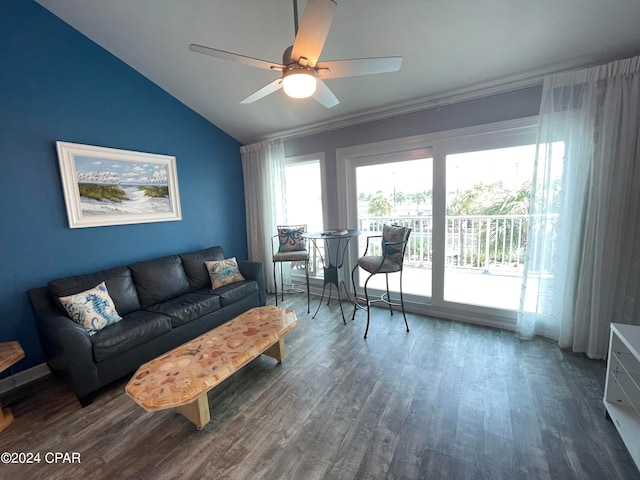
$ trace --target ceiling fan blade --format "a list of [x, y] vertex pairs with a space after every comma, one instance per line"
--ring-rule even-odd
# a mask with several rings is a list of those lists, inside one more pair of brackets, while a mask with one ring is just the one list
[[282, 79], [278, 78], [255, 92], [242, 100], [239, 104], [249, 104], [254, 102], [282, 88]]
[[336, 2], [333, 0], [309, 0], [304, 11], [296, 37], [293, 46], [291, 57], [292, 61], [299, 62], [301, 57], [306, 58], [306, 65], [314, 67], [318, 61], [321, 52], [328, 34], [336, 7]]
[[317, 79], [316, 91], [313, 97], [314, 99], [327, 108], [331, 108], [340, 103], [337, 98], [325, 83], [321, 79]]
[[319, 62], [316, 66], [318, 76], [323, 79], [344, 77], [364, 75], [398, 71], [401, 66], [403, 58], [399, 56], [394, 57], [384, 57], [355, 59], [328, 61]]
[[230, 61], [238, 62], [247, 65], [258, 68], [270, 70], [276, 70], [280, 71], [284, 70], [284, 66], [276, 63], [241, 55], [196, 44], [190, 44], [189, 49], [195, 52]]

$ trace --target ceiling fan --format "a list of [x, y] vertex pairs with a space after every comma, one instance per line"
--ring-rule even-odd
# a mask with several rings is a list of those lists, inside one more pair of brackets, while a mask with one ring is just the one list
[[188, 45], [191, 51], [226, 60], [242, 63], [253, 67], [281, 72], [281, 76], [242, 100], [240, 104], [250, 104], [282, 88], [290, 98], [306, 98], [311, 96], [326, 108], [330, 108], [338, 104], [339, 100], [326, 85], [323, 80], [327, 79], [399, 71], [403, 58], [399, 56], [389, 57], [365, 58], [325, 61], [318, 61], [330, 28], [337, 3], [333, 0], [308, 0], [298, 29], [297, 0], [293, 0], [295, 30], [296, 34], [294, 44], [284, 51], [282, 64], [267, 61], [195, 44]]

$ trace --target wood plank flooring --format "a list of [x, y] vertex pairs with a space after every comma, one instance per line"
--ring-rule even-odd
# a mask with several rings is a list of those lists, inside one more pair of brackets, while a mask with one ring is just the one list
[[[563, 479], [632, 479], [640, 476], [613, 425], [604, 418], [603, 398], [605, 363], [558, 349], [555, 343], [542, 339], [522, 343], [510, 332], [408, 314], [411, 333], [406, 333], [401, 315], [390, 316], [386, 310], [375, 309], [367, 341], [362, 339], [366, 320], [363, 312], [343, 326], [337, 302], [322, 306], [316, 320], [306, 313], [305, 295], [285, 296], [285, 306], [297, 309], [300, 325], [286, 337], [287, 356], [281, 365], [263, 355], [209, 393], [212, 420], [201, 432], [174, 411], [147, 413], [124, 394], [126, 379], [103, 390], [91, 405], [83, 409], [65, 385], [49, 377], [3, 395], [0, 402], [11, 407], [16, 420], [0, 437], [0, 451], [41, 453], [40, 464], [0, 464], [0, 478], [13, 479], [235, 479]], [[80, 453], [80, 464], [47, 463], [47, 452]]]

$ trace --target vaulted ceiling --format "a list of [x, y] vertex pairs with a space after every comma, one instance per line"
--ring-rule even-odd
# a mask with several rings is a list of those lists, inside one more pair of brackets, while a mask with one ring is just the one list
[[[601, 63], [640, 54], [640, 0], [337, 0], [338, 5], [320, 60], [400, 55], [405, 59], [399, 72], [326, 80], [341, 103], [328, 110], [312, 99], [292, 100], [279, 91], [247, 106], [238, 102], [276, 78], [279, 74], [193, 53], [187, 45], [195, 43], [279, 63], [286, 48], [294, 42], [293, 0], [36, 0], [46, 8], [242, 143], [251, 143], [266, 137], [322, 130], [337, 122], [343, 124], [377, 116], [419, 109], [445, 99], [525, 86], [540, 82], [544, 74]], [[299, 0], [300, 16], [307, 0]]]

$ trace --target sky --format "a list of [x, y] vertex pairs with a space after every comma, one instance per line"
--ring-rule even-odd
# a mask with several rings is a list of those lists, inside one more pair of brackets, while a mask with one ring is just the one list
[[396, 192], [401, 191], [406, 194], [426, 191], [432, 189], [432, 159], [421, 159], [407, 161], [361, 167], [356, 169], [357, 187], [358, 193], [375, 194], [378, 190], [386, 194], [392, 194], [395, 186]]
[[138, 185], [142, 184], [163, 185], [167, 185], [167, 170], [166, 165], [146, 162], [124, 161], [77, 156], [74, 159], [77, 176], [79, 181], [89, 181], [93, 180], [97, 183], [122, 184], [133, 184]]
[[[516, 188], [526, 181], [532, 179], [535, 145], [524, 146], [447, 155], [447, 192], [461, 191], [480, 183], [490, 184], [502, 181], [505, 186]], [[392, 194], [394, 190], [406, 194], [432, 190], [432, 158], [358, 167], [357, 174], [358, 193], [374, 194], [379, 190], [386, 194]]]

